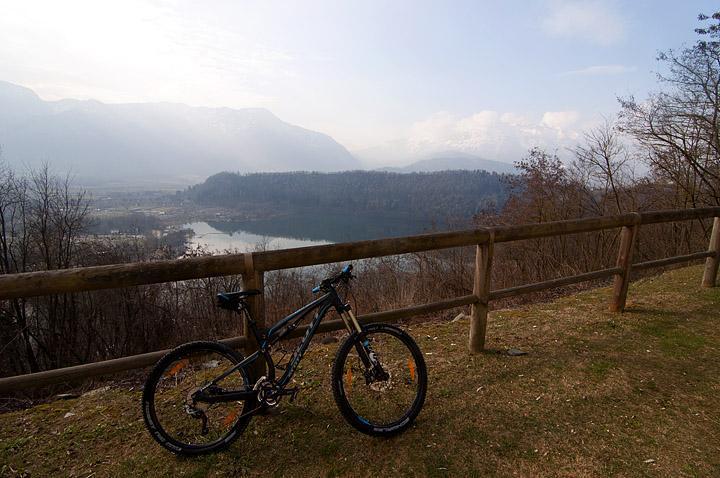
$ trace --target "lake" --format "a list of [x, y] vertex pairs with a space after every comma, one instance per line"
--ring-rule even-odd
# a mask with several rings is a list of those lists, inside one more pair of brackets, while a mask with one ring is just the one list
[[255, 249], [258, 244], [266, 243], [268, 249], [296, 248], [306, 246], [410, 235], [428, 232], [434, 228], [431, 222], [408, 218], [386, 217], [357, 214], [343, 214], [322, 212], [317, 214], [311, 213], [302, 213], [257, 220], [237, 222], [219, 221], [185, 223], [182, 228], [191, 229], [196, 233], [190, 240], [190, 247], [201, 245], [214, 252], [236, 249], [242, 251]]
[[237, 230], [229, 232], [220, 230], [205, 222], [195, 222], [182, 225], [183, 229], [190, 229], [194, 231], [194, 235], [188, 242], [189, 247], [194, 248], [199, 245], [212, 252], [237, 251], [243, 252], [256, 249], [259, 244], [265, 243], [267, 249], [276, 249], [293, 248], [314, 245], [329, 244], [329, 241], [302, 239], [288, 237], [260, 235], [241, 230]]

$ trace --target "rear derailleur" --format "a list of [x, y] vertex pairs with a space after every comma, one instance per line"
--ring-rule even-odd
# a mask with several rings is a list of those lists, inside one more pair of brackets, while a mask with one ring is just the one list
[[198, 403], [195, 397], [195, 393], [192, 392], [188, 394], [187, 400], [184, 406], [184, 411], [193, 418], [202, 420], [201, 429], [201, 433], [203, 436], [209, 434], [208, 419], [205, 412], [209, 408], [209, 404], [202, 403]]

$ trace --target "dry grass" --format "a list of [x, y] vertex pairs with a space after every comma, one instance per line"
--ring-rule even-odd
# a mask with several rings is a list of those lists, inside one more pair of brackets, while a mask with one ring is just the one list
[[605, 312], [609, 289], [598, 289], [559, 299], [555, 302], [492, 312], [488, 333], [490, 349], [514, 347], [527, 351], [528, 356], [514, 357], [491, 352], [472, 357], [465, 350], [467, 322], [417, 324], [409, 328], [426, 354], [431, 384], [426, 405], [414, 427], [401, 436], [388, 440], [365, 437], [344, 423], [332, 400], [328, 375], [337, 344], [312, 346], [296, 378], [305, 387], [294, 404], [283, 403], [280, 415], [255, 418], [244, 436], [226, 452], [197, 459], [179, 459], [160, 449], [145, 432], [140, 414], [138, 391], [118, 386], [73, 400], [55, 402], [0, 416], [0, 476], [187, 476], [191, 477], [259, 475], [295, 476], [720, 476], [720, 332], [720, 289], [700, 289], [701, 268], [693, 266], [632, 284], [628, 311], [621, 316]]

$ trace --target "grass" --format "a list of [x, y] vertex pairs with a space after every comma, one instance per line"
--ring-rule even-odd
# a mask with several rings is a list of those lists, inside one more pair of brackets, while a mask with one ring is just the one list
[[[180, 459], [160, 449], [145, 432], [139, 408], [139, 391], [118, 385], [97, 393], [0, 415], [0, 476], [76, 476], [81, 477], [154, 476], [216, 477], [227, 476], [574, 476], [720, 476], [720, 289], [700, 289], [700, 267], [689, 267], [633, 283], [627, 310], [622, 316], [605, 312], [610, 290], [596, 289], [547, 303], [493, 312], [488, 323], [488, 353], [470, 357], [466, 351], [467, 322], [429, 323], [409, 327], [425, 354], [431, 380], [425, 407], [413, 428], [392, 440], [364, 437], [345, 424], [333, 403], [329, 382], [330, 365], [338, 344], [312, 346], [295, 378], [305, 385], [294, 404], [282, 403], [279, 415], [254, 418], [245, 435], [225, 452], [194, 459]], [[529, 352], [518, 358], [491, 352], [513, 347]]]

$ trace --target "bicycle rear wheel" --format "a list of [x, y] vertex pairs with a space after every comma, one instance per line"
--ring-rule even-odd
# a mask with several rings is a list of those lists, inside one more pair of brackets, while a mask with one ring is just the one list
[[[332, 387], [335, 400], [343, 416], [353, 427], [366, 434], [378, 436], [389, 436], [402, 432], [410, 426], [422, 409], [427, 387], [427, 372], [422, 353], [412, 338], [399, 328], [384, 324], [373, 324], [364, 327], [362, 332], [352, 334], [338, 350], [332, 372]], [[375, 366], [366, 363], [369, 354], [378, 362]]]
[[[169, 353], [158, 362], [148, 378], [143, 391], [142, 408], [145, 423], [153, 438], [165, 448], [179, 455], [194, 455], [213, 452], [226, 447], [242, 433], [251, 419], [251, 415], [242, 416], [255, 408], [255, 400], [209, 403], [195, 402], [192, 398], [193, 392], [244, 359], [243, 355], [218, 342], [194, 342], [180, 346]], [[241, 390], [252, 385], [248, 371], [242, 368], [220, 381], [217, 385], [227, 390]]]

